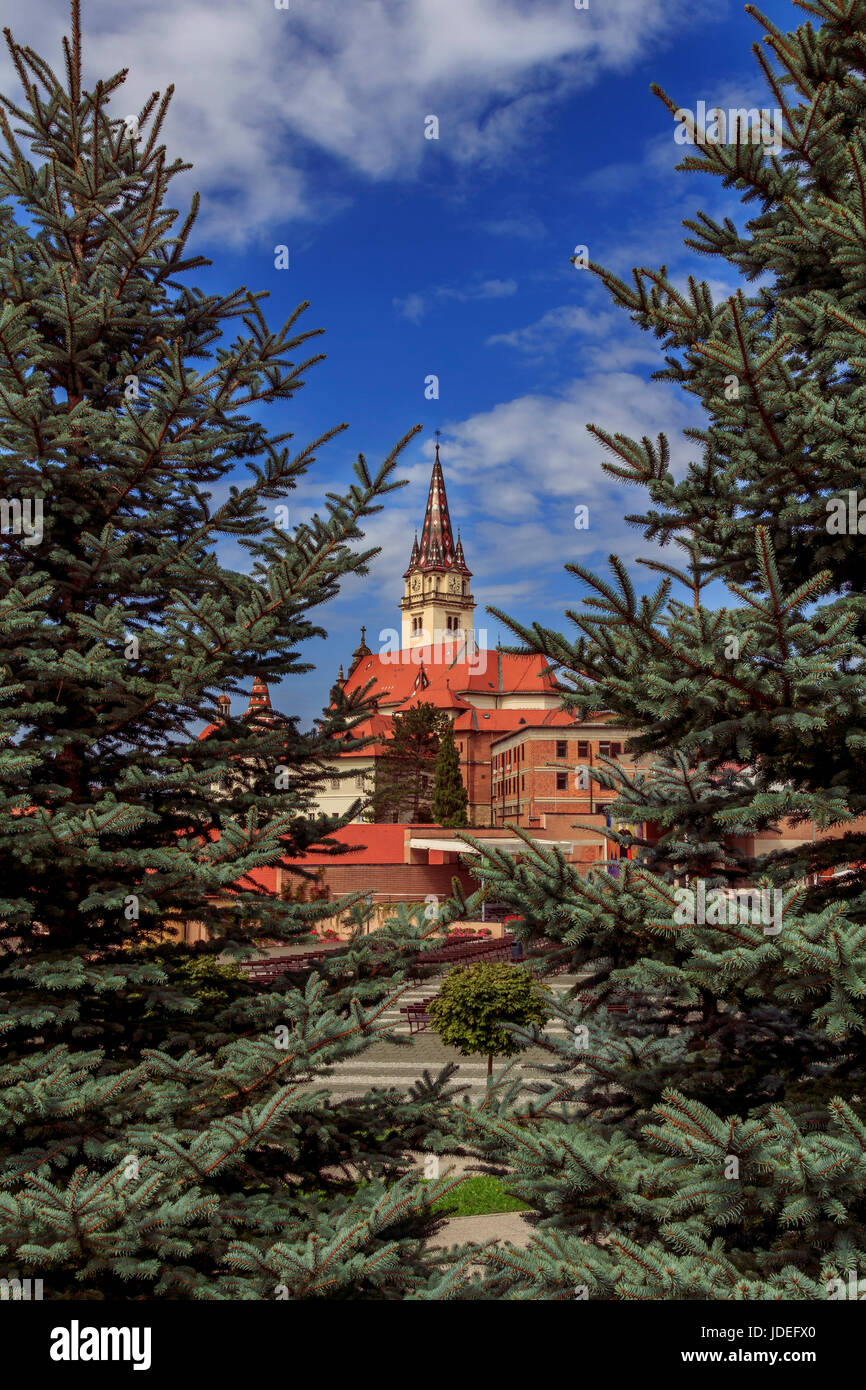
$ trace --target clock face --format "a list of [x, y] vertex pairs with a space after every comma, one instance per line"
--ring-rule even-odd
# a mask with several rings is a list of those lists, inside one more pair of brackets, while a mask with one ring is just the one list
[[451, 576], [450, 578], [449, 587], [452, 592], [456, 592], [458, 582], [456, 576]]
[[414, 579], [412, 584], [413, 590], [417, 591], [420, 589], [421, 583], [420, 577], [416, 576]]

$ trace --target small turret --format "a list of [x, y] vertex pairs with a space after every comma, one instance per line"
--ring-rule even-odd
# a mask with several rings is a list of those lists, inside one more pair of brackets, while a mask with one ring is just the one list
[[253, 715], [266, 716], [272, 714], [272, 709], [268, 686], [261, 677], [256, 676], [254, 680], [247, 711], [248, 716]]
[[417, 533], [416, 531], [408, 569], [404, 573], [403, 577], [407, 579], [418, 564], [420, 553]]
[[365, 640], [366, 626], [361, 626], [361, 642], [354, 652], [349, 670], [350, 677], [363, 657], [373, 655]]

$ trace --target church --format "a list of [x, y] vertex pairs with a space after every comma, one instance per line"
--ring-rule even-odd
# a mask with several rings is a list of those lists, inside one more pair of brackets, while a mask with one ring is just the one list
[[[345, 672], [341, 665], [336, 683], [348, 694], [367, 690], [372, 712], [352, 730], [352, 738], [369, 737], [372, 741], [358, 752], [336, 748], [328, 766], [332, 777], [317, 799], [319, 811], [342, 814], [374, 787], [376, 764], [392, 735], [394, 714], [426, 701], [451, 718], [468, 802], [469, 833], [483, 845], [520, 857], [526, 848], [512, 827], [520, 827], [541, 845], [558, 850], [581, 874], [597, 865], [618, 876], [620, 849], [604, 834], [605, 829], [627, 830], [652, 842], [659, 832], [653, 823], [629, 825], [613, 820], [606, 807], [613, 797], [586, 773], [604, 757], [618, 760], [629, 773], [642, 763], [624, 751], [631, 733], [603, 710], [582, 721], [561, 708], [562, 688], [540, 654], [513, 655], [485, 646], [475, 625], [471, 573], [459, 535], [455, 544], [437, 443], [421, 536], [412, 546], [399, 603], [399, 627], [380, 634], [380, 652], [374, 653], [366, 641], [366, 626]], [[255, 873], [267, 890], [280, 894], [293, 886], [296, 867], [316, 873], [323, 894], [331, 899], [362, 889], [381, 924], [394, 903], [447, 898], [455, 876], [468, 894], [479, 886], [465, 861], [476, 853], [451, 830], [432, 824], [370, 824], [362, 814], [331, 836], [347, 851], [336, 859], [328, 849], [311, 847], [302, 858]], [[777, 829], [731, 837], [730, 843], [748, 857], [788, 844], [792, 848], [814, 836], [816, 827], [784, 821]], [[266, 684], [256, 678], [246, 717], [275, 718]], [[220, 698], [220, 715], [228, 715], [230, 701]]]
[[373, 712], [352, 733], [374, 740], [362, 750], [336, 754], [328, 790], [319, 797], [320, 811], [345, 813], [355, 799], [373, 788], [376, 761], [390, 738], [394, 715], [424, 701], [447, 713], [452, 721], [471, 827], [493, 828], [515, 823], [534, 831], [554, 831], [559, 839], [575, 839], [574, 822], [580, 817], [604, 825], [603, 803], [609, 796], [578, 771], [578, 763], [590, 763], [600, 755], [621, 756], [628, 731], [614, 728], [604, 714], [583, 723], [560, 707], [562, 688], [550, 671], [547, 659], [539, 654], [515, 655], [487, 648], [475, 626], [476, 599], [471, 590], [472, 577], [459, 533], [455, 544], [438, 442], [419, 542], [416, 535], [404, 576], [398, 628], [380, 633], [380, 651], [375, 654], [367, 644], [365, 627], [345, 673], [342, 664], [336, 682], [348, 696], [369, 688], [366, 697], [374, 702]]

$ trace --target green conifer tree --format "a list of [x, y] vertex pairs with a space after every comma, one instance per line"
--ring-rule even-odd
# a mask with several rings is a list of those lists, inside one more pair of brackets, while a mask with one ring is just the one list
[[[866, 4], [817, 0], [802, 7], [823, 21], [784, 35], [756, 11], [774, 60], [755, 45], [785, 132], [781, 153], [747, 142], [698, 144], [681, 167], [715, 174], [760, 210], [741, 228], [697, 214], [689, 243], [762, 284], [716, 302], [705, 282], [678, 289], [662, 269], [638, 269], [631, 286], [593, 265], [617, 303], [663, 342], [667, 366], [659, 375], [699, 398], [708, 418], [690, 434], [697, 454], [681, 481], [672, 475], [666, 438], [634, 440], [590, 427], [609, 453], [606, 470], [647, 490], [644, 535], [679, 545], [683, 563], [646, 562], [662, 577], [653, 594], [638, 598], [623, 562], [612, 556], [610, 581], [570, 564], [589, 589], [572, 637], [503, 619], [527, 646], [555, 662], [573, 685], [565, 706], [583, 715], [603, 707], [632, 732], [623, 762], [607, 759], [590, 775], [615, 792], [611, 819], [657, 827], [657, 836], [606, 831], [609, 839], [639, 852], [619, 873], [580, 877], [555, 848], [528, 845], [525, 861], [490, 855], [479, 865], [482, 880], [526, 917], [520, 934], [559, 941], [559, 961], [581, 974], [580, 994], [559, 1010], [568, 1039], [548, 1044], [555, 1060], [540, 1092], [502, 1116], [465, 1108], [467, 1133], [516, 1170], [512, 1188], [537, 1210], [541, 1229], [528, 1251], [490, 1254], [490, 1296], [614, 1299], [825, 1299], [866, 1273], [864, 998], [866, 994], [866, 831], [864, 811], [866, 561], [862, 493], [866, 388], [866, 96], [862, 81]], [[784, 818], [828, 833], [795, 847], [746, 854], [743, 838], [763, 833], [765, 847]], [[728, 588], [726, 607], [709, 607], [704, 591], [719, 580]], [[733, 909], [730, 890], [751, 887], [767, 893]]]
[[405, 710], [396, 712], [393, 717], [393, 731], [385, 752], [376, 762], [375, 789], [370, 802], [370, 817], [377, 822], [418, 821], [431, 815], [430, 806], [437, 756], [441, 739], [449, 722], [447, 715], [429, 702], [421, 701]]
[[[0, 1277], [42, 1277], [45, 1298], [394, 1298], [442, 1278], [423, 1244], [442, 1185], [417, 1182], [405, 1149], [433, 1142], [447, 1108], [445, 1078], [337, 1103], [320, 1083], [324, 1071], [383, 1035], [382, 1010], [402, 989], [405, 951], [430, 928], [402, 911], [389, 933], [355, 940], [339, 960], [261, 985], [191, 969], [149, 948], [171, 923], [194, 917], [210, 934], [195, 959], [251, 956], [263, 937], [297, 941], [323, 916], [352, 908], [355, 895], [335, 903], [300, 903], [263, 891], [254, 873], [302, 851], [344, 822], [315, 812], [323, 758], [336, 735], [354, 726], [358, 711], [326, 713], [316, 734], [302, 735], [295, 720], [226, 718], [204, 740], [196, 734], [215, 715], [218, 692], [245, 692], [255, 674], [278, 682], [310, 668], [299, 651], [319, 634], [312, 610], [336, 595], [343, 576], [364, 573], [375, 550], [358, 548], [361, 521], [381, 508], [403, 440], [372, 477], [361, 455], [347, 495], [328, 494], [327, 514], [289, 528], [275, 523], [275, 509], [342, 425], [299, 449], [261, 423], [267, 404], [291, 401], [312, 362], [296, 310], [276, 332], [267, 327], [258, 291], [207, 295], [187, 280], [206, 260], [189, 249], [199, 199], [179, 229], [166, 198], [178, 171], [158, 141], [170, 95], [153, 94], [135, 121], [111, 114], [124, 72], [84, 90], [78, 3], [74, 0], [63, 78], [6, 32], [24, 99], [2, 99], [0, 174], [0, 434], [6, 513], [0, 544], [0, 853], [4, 867], [0, 914]], [[214, 546], [230, 536], [249, 557], [243, 570], [226, 566]], [[350, 1163], [371, 1181], [356, 1193], [333, 1175]]]
[[463, 784], [458, 753], [455, 741], [452, 723], [449, 719], [441, 737], [435, 765], [432, 810], [434, 820], [442, 826], [460, 828], [468, 825], [468, 794]]

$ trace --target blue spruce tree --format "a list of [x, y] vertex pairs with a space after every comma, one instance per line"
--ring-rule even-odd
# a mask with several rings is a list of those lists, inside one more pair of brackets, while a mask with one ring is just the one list
[[[616, 302], [662, 342], [666, 365], [658, 374], [699, 399], [707, 416], [684, 477], [673, 477], [666, 438], [636, 440], [589, 427], [607, 452], [607, 473], [645, 489], [646, 512], [626, 518], [680, 553], [670, 563], [652, 560], [659, 587], [639, 598], [623, 562], [614, 555], [609, 579], [569, 564], [588, 592], [570, 635], [503, 619], [529, 651], [544, 653], [569, 683], [565, 706], [581, 715], [604, 708], [632, 732], [624, 762], [607, 758], [588, 775], [614, 793], [611, 821], [658, 828], [653, 836], [607, 830], [608, 839], [637, 852], [619, 874], [579, 876], [555, 849], [528, 844], [523, 865], [502, 854], [480, 862], [481, 879], [524, 916], [524, 939], [554, 938], [559, 961], [582, 978], [559, 1012], [568, 1038], [547, 1041], [552, 1063], [535, 1093], [500, 1112], [464, 1108], [465, 1131], [515, 1171], [514, 1190], [534, 1207], [539, 1229], [529, 1249], [489, 1255], [490, 1297], [624, 1299], [826, 1299], [866, 1272], [864, 1000], [866, 996], [866, 785], [864, 781], [866, 586], [863, 420], [866, 401], [866, 97], [862, 81], [866, 4], [817, 0], [802, 7], [822, 22], [785, 34], [758, 13], [773, 60], [755, 45], [784, 134], [781, 151], [741, 139], [696, 145], [680, 167], [719, 177], [756, 210], [742, 228], [697, 214], [688, 243], [761, 285], [716, 301], [705, 282], [674, 286], [664, 269], [637, 268], [631, 285], [592, 265]], [[822, 838], [750, 854], [742, 847], [755, 835], [766, 844], [784, 818], [817, 824]], [[709, 584], [728, 588], [724, 608], [706, 603]]]
[[[359, 935], [336, 961], [258, 986], [214, 960], [251, 957], [264, 937], [296, 942], [324, 915], [351, 910], [357, 897], [305, 904], [264, 894], [253, 872], [299, 855], [349, 818], [317, 814], [314, 801], [334, 739], [355, 727], [363, 707], [327, 710], [315, 734], [302, 734], [295, 719], [221, 717], [207, 739], [197, 733], [216, 717], [218, 693], [247, 691], [255, 676], [282, 682], [310, 668], [300, 649], [323, 632], [313, 611], [335, 596], [345, 575], [364, 575], [374, 550], [360, 548], [361, 524], [393, 489], [398, 446], [373, 475], [360, 455], [349, 491], [328, 494], [326, 513], [288, 529], [275, 525], [275, 510], [342, 425], [301, 447], [262, 424], [267, 405], [291, 401], [315, 361], [297, 309], [278, 330], [268, 327], [259, 291], [207, 294], [190, 284], [190, 272], [209, 263], [190, 249], [198, 198], [179, 227], [166, 199], [181, 164], [158, 141], [171, 93], [153, 95], [134, 122], [111, 114], [124, 72], [84, 90], [78, 0], [61, 76], [6, 32], [23, 99], [2, 98], [0, 176], [0, 436], [6, 525], [0, 538], [0, 853], [4, 869], [0, 913], [0, 1277], [42, 1277], [45, 1299], [398, 1298], [449, 1279], [424, 1245], [444, 1183], [419, 1183], [406, 1152], [434, 1142], [448, 1111], [446, 1076], [337, 1103], [320, 1081], [327, 1069], [385, 1035], [382, 1011], [404, 988], [406, 953], [431, 928], [405, 911], [378, 940]], [[153, 950], [169, 925], [194, 918], [208, 935], [195, 959]], [[214, 547], [228, 536], [247, 556], [242, 570], [225, 565]], [[334, 1176], [354, 1169], [362, 1185]]]

